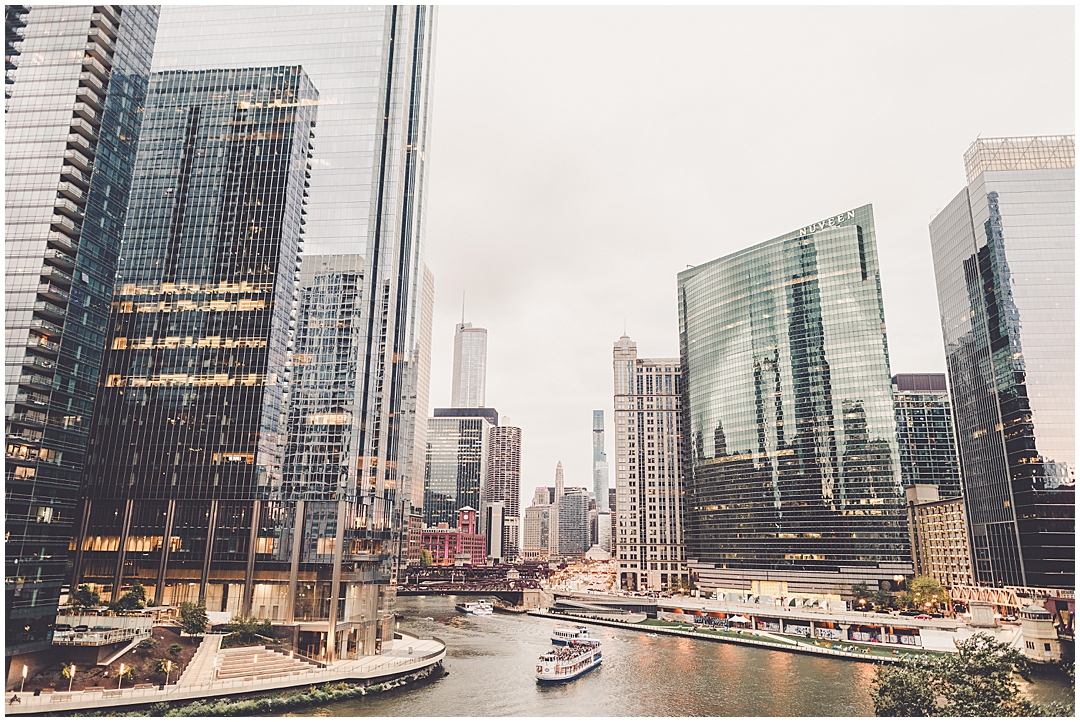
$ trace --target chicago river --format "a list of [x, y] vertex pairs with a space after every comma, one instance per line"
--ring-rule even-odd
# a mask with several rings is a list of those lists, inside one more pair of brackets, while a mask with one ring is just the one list
[[[469, 616], [454, 610], [458, 597], [398, 597], [397, 610], [403, 615], [402, 628], [424, 637], [435, 636], [447, 643], [447, 676], [409, 688], [307, 710], [303, 713], [337, 716], [532, 716], [553, 717], [602, 716], [873, 716], [869, 690], [875, 672], [872, 664], [663, 635], [648, 637], [648, 632], [590, 625], [590, 632], [603, 641], [604, 663], [598, 668], [567, 684], [542, 686], [534, 679], [537, 656], [551, 648], [550, 634], [557, 621], [525, 615]], [[1029, 692], [1040, 703], [1065, 699], [1069, 694], [1067, 683], [1060, 677], [1039, 677]]]

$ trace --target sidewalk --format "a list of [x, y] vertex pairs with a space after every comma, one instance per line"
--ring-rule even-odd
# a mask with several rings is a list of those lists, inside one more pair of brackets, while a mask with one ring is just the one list
[[437, 639], [424, 640], [401, 633], [403, 638], [386, 645], [383, 653], [356, 660], [343, 660], [322, 669], [312, 667], [311, 671], [284, 675], [251, 681], [237, 679], [213, 680], [214, 660], [220, 647], [220, 635], [207, 635], [179, 681], [163, 690], [156, 686], [151, 689], [129, 689], [59, 693], [38, 696], [20, 695], [21, 703], [10, 704], [10, 697], [5, 698], [5, 715], [39, 715], [90, 709], [100, 709], [152, 704], [156, 702], [175, 703], [199, 699], [247, 694], [344, 681], [367, 681], [390, 676], [399, 676], [415, 672], [441, 661], [445, 656], [445, 645]]

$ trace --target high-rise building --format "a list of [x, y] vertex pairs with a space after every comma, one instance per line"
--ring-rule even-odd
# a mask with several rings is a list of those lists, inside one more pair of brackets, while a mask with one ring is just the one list
[[455, 326], [455, 331], [451, 406], [457, 408], [476, 408], [485, 406], [487, 337], [487, 329], [475, 328], [469, 323], [463, 322]]
[[[309, 136], [316, 120], [318, 93], [301, 67], [279, 66], [230, 70], [172, 71], [151, 76], [120, 264], [80, 500], [81, 511], [73, 562], [73, 583], [88, 583], [107, 599], [118, 599], [124, 586], [138, 581], [157, 605], [204, 599], [209, 610], [287, 620], [290, 586], [272, 580], [289, 577], [290, 504], [285, 503], [282, 470], [286, 420], [283, 415], [289, 382]], [[237, 132], [219, 133], [224, 125]]]
[[905, 491], [908, 504], [908, 517], [909, 531], [916, 576], [931, 576], [947, 589], [960, 585], [972, 585], [973, 581], [963, 498], [940, 498], [938, 485], [929, 484], [905, 484]]
[[588, 505], [589, 501], [587, 489], [580, 487], [570, 487], [565, 489], [558, 501], [557, 511], [558, 517], [558, 542], [559, 556], [569, 558], [581, 558], [589, 547]]
[[[440, 523], [455, 524], [458, 510], [466, 506], [475, 509], [482, 508], [484, 487], [490, 454], [489, 449], [492, 428], [498, 424], [497, 412], [492, 409], [436, 409], [434, 417], [428, 420], [425, 486], [424, 499], [424, 522], [426, 527], [435, 527]], [[460, 411], [489, 412], [484, 414], [468, 414], [456, 415]]]
[[554, 498], [555, 487], [537, 487], [536, 486], [531, 504], [537, 506], [550, 505], [554, 503], [555, 496]]
[[952, 423], [951, 407], [946, 386], [945, 374], [899, 374], [892, 377], [893, 399], [897, 430], [901, 476], [904, 486], [915, 484], [930, 484], [937, 487], [941, 499], [960, 497], [959, 465]]
[[48, 649], [66, 568], [108, 320], [158, 24], [158, 6], [99, 6], [7, 5], [6, 12], [5, 157], [5, 413], [7, 441], [5, 467], [5, 609], [7, 613], [5, 657]]
[[963, 489], [977, 584], [1074, 589], [1075, 577], [1075, 278], [1075, 148], [1073, 135], [977, 139], [964, 155], [968, 185], [931, 221], [930, 232]]
[[434, 276], [425, 264], [423, 268], [423, 280], [415, 347], [410, 352], [406, 367], [409, 377], [406, 387], [410, 395], [408, 401], [409, 412], [406, 416], [407, 429], [404, 438], [413, 440], [407, 449], [402, 478], [403, 488], [410, 488], [410, 503], [414, 510], [422, 510], [424, 494], [431, 359], [431, 343], [434, 297]]
[[507, 556], [504, 534], [506, 530], [504, 522], [505, 505], [500, 501], [489, 501], [484, 503], [483, 526], [483, 532], [485, 539], [486, 558], [496, 564], [501, 564]]
[[560, 459], [557, 463], [555, 478], [555, 482], [551, 513], [550, 518], [550, 531], [549, 535], [550, 549], [550, 558], [556, 558], [560, 556], [559, 506], [564, 490], [564, 471]]
[[550, 555], [550, 522], [552, 505], [548, 504], [537, 504], [534, 499], [534, 504], [525, 509], [522, 528], [522, 547], [521, 556], [526, 561], [535, 561], [548, 560]]
[[664, 590], [688, 575], [683, 539], [686, 508], [680, 460], [683, 449], [682, 387], [680, 361], [673, 358], [638, 358], [636, 343], [624, 334], [614, 345], [614, 397], [616, 421], [616, 535], [612, 537], [613, 554], [618, 560], [618, 587], [631, 590]]
[[593, 490], [597, 512], [604, 512], [608, 510], [607, 504], [608, 496], [607, 491], [609, 486], [607, 457], [605, 450], [604, 410], [593, 410]]
[[520, 550], [519, 540], [520, 526], [520, 491], [522, 433], [520, 428], [509, 426], [496, 426], [490, 429], [484, 499], [485, 503], [502, 503], [503, 528], [501, 532], [502, 550], [500, 557], [507, 559], [516, 559]]
[[688, 511], [686, 529], [687, 556], [702, 588], [752, 589], [760, 593], [831, 592], [858, 582], [891, 587], [895, 576], [911, 574], [912, 568], [901, 479], [872, 207], [866, 205], [809, 225], [747, 249], [678, 274], [681, 349], [683, 373]]

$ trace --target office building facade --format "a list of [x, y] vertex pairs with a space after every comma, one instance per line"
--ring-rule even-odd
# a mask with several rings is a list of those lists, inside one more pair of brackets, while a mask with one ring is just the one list
[[636, 343], [624, 334], [614, 345], [614, 394], [616, 430], [616, 481], [615, 532], [611, 544], [619, 565], [617, 582], [620, 589], [663, 591], [687, 575], [683, 531], [686, 509], [680, 459], [683, 452], [682, 385], [679, 358], [638, 358]]
[[590, 546], [588, 509], [589, 503], [588, 490], [581, 487], [568, 487], [559, 498], [557, 507], [558, 521], [558, 553], [561, 558], [580, 559]]
[[463, 322], [455, 326], [455, 331], [451, 406], [457, 408], [476, 408], [485, 406], [487, 339], [487, 330], [482, 328], [474, 328], [471, 323]]
[[959, 465], [953, 429], [951, 408], [944, 374], [897, 374], [892, 377], [893, 403], [896, 421], [902, 485], [929, 484], [937, 487], [940, 498], [954, 498], [960, 495]]
[[949, 589], [958, 585], [968, 586], [973, 584], [970, 550], [966, 525], [963, 499], [959, 497], [939, 498], [939, 486], [932, 484], [905, 484], [905, 492], [908, 504], [908, 522], [916, 576], [928, 576], [938, 581], [944, 588]]
[[1075, 588], [1075, 278], [1075, 148], [1073, 136], [977, 139], [964, 155], [968, 185], [930, 222], [930, 233], [964, 496], [977, 585]]
[[607, 458], [605, 448], [605, 433], [604, 414], [603, 410], [593, 410], [593, 490], [597, 511], [602, 512], [609, 511], [607, 507], [609, 482]]
[[895, 576], [912, 574], [900, 469], [872, 208], [868, 204], [728, 256], [681, 272], [678, 277], [686, 443], [685, 463], [689, 503], [686, 530], [687, 555], [701, 587], [827, 593], [860, 581], [891, 587]]
[[435, 409], [435, 417], [428, 419], [424, 501], [424, 527], [436, 527], [441, 523], [450, 524], [456, 522], [458, 510], [467, 506], [473, 509], [482, 508], [484, 487], [490, 455], [489, 448], [491, 430], [497, 423], [497, 415], [453, 416], [441, 414], [457, 411], [456, 409]]
[[522, 532], [522, 543], [521, 556], [524, 561], [547, 561], [550, 555], [550, 526], [551, 508], [550, 504], [538, 505], [534, 504], [525, 509], [523, 517]]
[[484, 503], [502, 503], [501, 558], [514, 560], [520, 553], [520, 495], [522, 432], [520, 428], [511, 426], [495, 426], [490, 429]]
[[318, 93], [301, 67], [279, 67], [155, 73], [151, 78], [121, 260], [80, 499], [80, 521], [73, 550], [73, 584], [87, 584], [115, 601], [129, 584], [140, 582], [156, 605], [205, 600], [208, 609], [248, 616], [262, 604], [286, 616], [287, 587], [260, 583], [255, 567], [271, 576], [279, 566], [288, 578], [289, 535], [285, 532], [282, 467], [297, 281], [309, 138], [316, 119]]
[[5, 464], [5, 563], [6, 657], [48, 649], [67, 563], [99, 374], [127, 206], [136, 159], [158, 21], [158, 6], [10, 6], [6, 6], [5, 154], [5, 411], [7, 440]]

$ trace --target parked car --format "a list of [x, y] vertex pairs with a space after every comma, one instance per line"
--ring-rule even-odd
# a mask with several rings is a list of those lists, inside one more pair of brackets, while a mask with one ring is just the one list
[[923, 620], [929, 620], [933, 618], [931, 615], [927, 614], [918, 614], [913, 618]]

